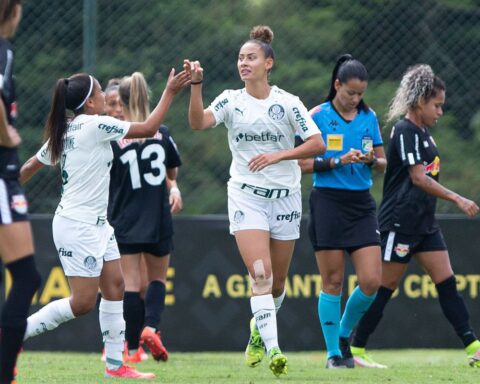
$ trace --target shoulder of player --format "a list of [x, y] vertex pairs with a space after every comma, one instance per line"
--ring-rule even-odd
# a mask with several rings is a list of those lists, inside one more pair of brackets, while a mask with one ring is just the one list
[[331, 107], [330, 102], [325, 102], [323, 103], [318, 105], [314, 107], [309, 110], [309, 114], [310, 114], [312, 118], [317, 115], [322, 115], [326, 114], [331, 111]]
[[277, 86], [273, 85], [271, 88], [271, 96], [275, 97], [279, 97], [286, 101], [290, 103], [296, 103], [301, 102], [299, 97], [282, 89]]

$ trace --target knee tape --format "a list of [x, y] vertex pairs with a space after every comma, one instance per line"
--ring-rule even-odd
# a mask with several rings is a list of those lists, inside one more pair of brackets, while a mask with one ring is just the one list
[[271, 293], [272, 288], [273, 284], [273, 277], [271, 272], [270, 275], [267, 279], [263, 261], [261, 260], [256, 260], [253, 264], [253, 268], [255, 276], [256, 277], [252, 277], [249, 273], [250, 282], [253, 295], [263, 295]]

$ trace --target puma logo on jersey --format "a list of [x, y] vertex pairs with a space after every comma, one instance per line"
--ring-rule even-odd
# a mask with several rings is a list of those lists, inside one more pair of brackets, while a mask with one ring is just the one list
[[236, 107], [235, 110], [235, 112], [237, 112], [241, 114], [243, 117], [243, 113], [245, 109], [243, 110], [240, 109]]

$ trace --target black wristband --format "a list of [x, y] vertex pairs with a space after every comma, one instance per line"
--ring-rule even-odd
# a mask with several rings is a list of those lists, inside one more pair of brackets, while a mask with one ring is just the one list
[[193, 82], [192, 80], [191, 85], [195, 85], [200, 84], [203, 82], [203, 79], [195, 82]]
[[328, 171], [332, 169], [330, 165], [330, 159], [332, 159], [328, 157], [326, 158], [315, 158], [314, 160], [313, 167], [313, 171], [316, 172], [324, 172]]

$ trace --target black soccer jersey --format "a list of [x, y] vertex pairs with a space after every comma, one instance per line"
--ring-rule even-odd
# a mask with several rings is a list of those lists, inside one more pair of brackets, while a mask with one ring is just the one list
[[108, 214], [110, 224], [114, 227], [116, 239], [120, 243], [154, 243], [173, 234], [172, 218], [169, 203], [169, 196], [166, 185], [166, 170], [181, 165], [180, 157], [175, 144], [169, 133], [168, 128], [162, 125], [157, 133], [153, 138], [142, 141], [126, 139], [111, 143], [114, 155], [111, 171]]
[[411, 166], [421, 164], [424, 168], [426, 175], [438, 181], [440, 170], [440, 157], [435, 143], [427, 128], [424, 131], [407, 119], [401, 119], [392, 129], [387, 156], [387, 166], [383, 189], [383, 198], [379, 210], [378, 218], [381, 231], [392, 231], [407, 234], [427, 234], [436, 231], [439, 227], [435, 218], [436, 198], [413, 185], [407, 169]]
[[[13, 51], [10, 42], [0, 37], [0, 82], [1, 98], [5, 108], [8, 124], [15, 126], [16, 116], [15, 88], [13, 72]], [[16, 148], [8, 148], [0, 146], [0, 178], [18, 178], [20, 166], [19, 160]]]

